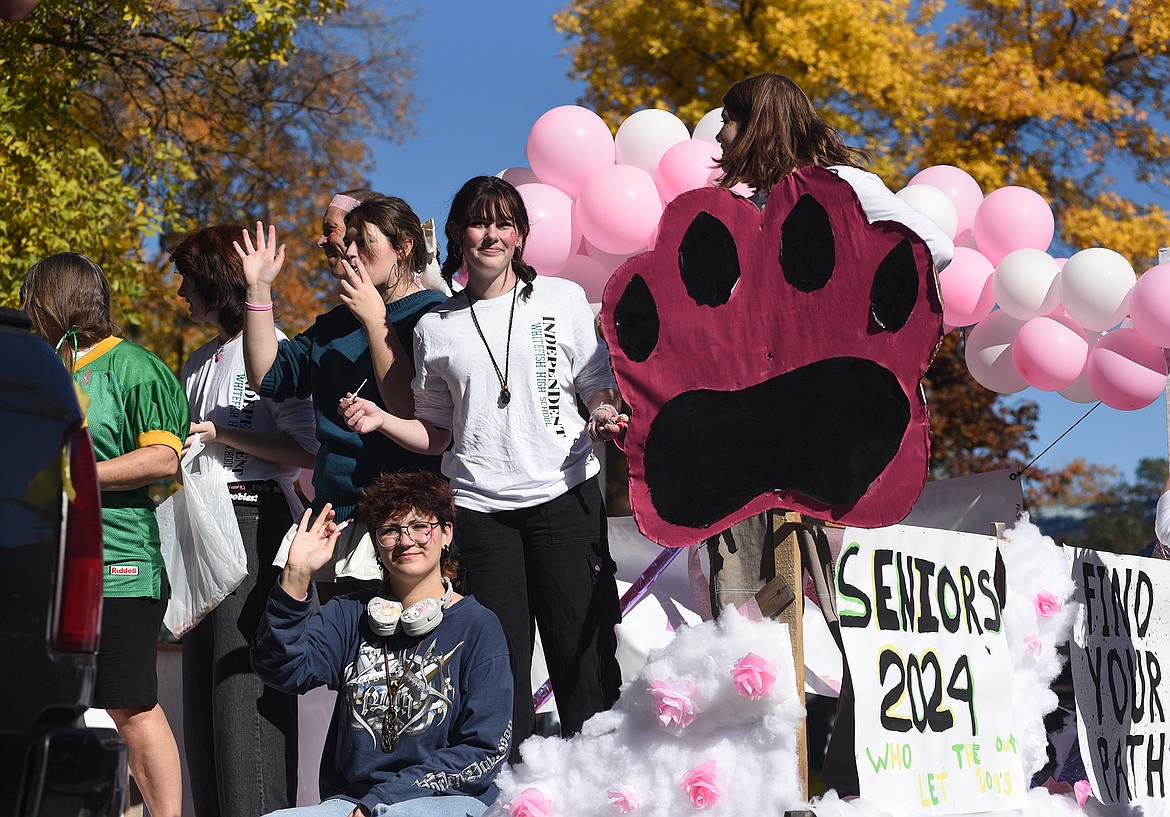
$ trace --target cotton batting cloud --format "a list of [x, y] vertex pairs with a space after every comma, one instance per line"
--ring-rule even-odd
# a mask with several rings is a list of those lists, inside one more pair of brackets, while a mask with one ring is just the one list
[[[713, 779], [697, 778], [691, 792], [705, 805], [704, 814], [781, 814], [804, 803], [797, 781], [796, 728], [803, 711], [795, 688], [792, 657], [786, 626], [772, 620], [750, 621], [731, 609], [717, 621], [680, 629], [666, 647], [651, 652], [639, 676], [626, 684], [613, 710], [593, 716], [573, 739], [532, 737], [520, 747], [524, 762], [504, 770], [497, 780], [502, 793], [487, 817], [502, 817], [507, 814], [502, 805], [527, 788], [536, 788], [553, 803], [553, 817], [615, 817], [614, 788], [621, 786], [636, 793], [639, 817], [675, 817], [696, 812], [696, 803], [681, 784], [685, 775], [711, 762], [718, 773]], [[683, 730], [662, 727], [653, 682], [686, 681], [693, 689], [694, 720]], [[757, 700], [741, 695], [732, 679], [732, 668], [751, 652], [774, 668], [777, 676], [770, 694]]]
[[[614, 709], [591, 717], [580, 734], [570, 739], [532, 737], [521, 746], [524, 763], [505, 769], [497, 779], [502, 793], [485, 817], [611, 817], [636, 811], [639, 817], [682, 817], [700, 810], [715, 817], [737, 817], [748, 814], [781, 814], [786, 810], [811, 807], [819, 817], [891, 817], [879, 804], [863, 799], [843, 801], [833, 791], [806, 804], [798, 788], [795, 735], [802, 711], [796, 692], [787, 629], [775, 621], [750, 621], [730, 607], [718, 621], [681, 628], [671, 642], [650, 654], [639, 676], [626, 684]], [[1058, 705], [1051, 686], [1063, 663], [1057, 647], [1069, 639], [1076, 610], [1068, 564], [1062, 550], [1024, 517], [1001, 545], [1007, 580], [1004, 628], [1013, 666], [1013, 713], [1024, 773], [1031, 777], [1046, 763], [1048, 739], [1042, 719]], [[1080, 809], [1077, 801], [1088, 793], [1084, 787], [1056, 795], [1041, 787], [1028, 791], [1029, 811], [982, 812], [982, 817], [1114, 817], [1090, 797]], [[659, 706], [666, 697], [663, 684], [691, 702], [694, 717], [685, 728], [662, 728]], [[1046, 607], [1053, 615], [1042, 615], [1034, 600], [1047, 593], [1055, 603]], [[775, 672], [774, 686], [765, 691], [766, 667]], [[517, 801], [530, 811], [515, 813]], [[757, 699], [744, 691], [761, 690]]]

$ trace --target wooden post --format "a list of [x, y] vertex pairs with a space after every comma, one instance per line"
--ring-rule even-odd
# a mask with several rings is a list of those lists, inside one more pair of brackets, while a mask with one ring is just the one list
[[[803, 580], [798, 530], [804, 523], [800, 513], [775, 511], [772, 517], [774, 542], [775, 578], [757, 593], [755, 599], [763, 615], [777, 619], [788, 626], [791, 642], [797, 691], [802, 708], [805, 704], [802, 618], [803, 614]], [[797, 760], [802, 797], [807, 802], [809, 790], [806, 723], [802, 718], [797, 733]]]

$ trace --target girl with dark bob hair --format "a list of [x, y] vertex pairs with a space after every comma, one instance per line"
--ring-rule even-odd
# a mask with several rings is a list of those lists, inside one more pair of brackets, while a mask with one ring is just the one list
[[253, 663], [268, 682], [289, 693], [303, 693], [323, 684], [339, 692], [321, 767], [319, 805], [276, 812], [285, 817], [478, 817], [495, 801], [498, 791], [494, 781], [510, 750], [512, 689], [508, 647], [498, 620], [472, 597], [458, 594], [452, 586], [455, 507], [450, 489], [440, 477], [426, 472], [400, 472], [381, 475], [365, 492], [358, 511], [374, 535], [374, 549], [383, 574], [379, 587], [333, 598], [315, 612], [311, 577], [330, 558], [340, 530], [328, 503], [313, 522], [307, 510], [293, 539], [279, 583], [273, 589], [252, 651]]
[[206, 446], [203, 454], [224, 466], [249, 569], [241, 585], [183, 637], [184, 742], [193, 800], [197, 813], [247, 817], [295, 804], [297, 785], [297, 699], [266, 686], [243, 657], [258, 625], [265, 601], [280, 571], [271, 565], [285, 533], [304, 508], [293, 487], [301, 468], [312, 468], [317, 447], [312, 401], [294, 398], [277, 403], [247, 387], [242, 338], [246, 284], [241, 260], [232, 245], [243, 229], [237, 225], [213, 225], [183, 236], [168, 252], [182, 282], [177, 293], [188, 303], [192, 320], [214, 326], [218, 335], [195, 351], [186, 362], [182, 376], [192, 419], [185, 448], [198, 436]]
[[[443, 472], [450, 480], [459, 514], [462, 587], [500, 617], [514, 661], [516, 744], [533, 732], [534, 714], [529, 678], [537, 622], [565, 736], [579, 731], [584, 721], [616, 700], [620, 680], [614, 628], [619, 619], [618, 601], [593, 441], [611, 439], [618, 430], [617, 392], [606, 347], [598, 336], [593, 314], [579, 285], [560, 278], [541, 278], [522, 258], [530, 220], [518, 191], [505, 180], [483, 176], [468, 181], [455, 196], [445, 229], [449, 249], [443, 273], [449, 280], [458, 269], [467, 287], [420, 320], [414, 336], [415, 366], [413, 417], [395, 415], [362, 398], [341, 407], [348, 425], [363, 434], [377, 430], [410, 450], [443, 454]], [[578, 397], [587, 405], [588, 418], [577, 412]]]

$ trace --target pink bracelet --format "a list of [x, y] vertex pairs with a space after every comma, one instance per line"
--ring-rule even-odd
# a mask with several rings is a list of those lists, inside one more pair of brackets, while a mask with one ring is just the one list
[[266, 304], [253, 304], [245, 301], [244, 303], [246, 310], [254, 312], [264, 312], [273, 310], [274, 305], [272, 301], [271, 301]]

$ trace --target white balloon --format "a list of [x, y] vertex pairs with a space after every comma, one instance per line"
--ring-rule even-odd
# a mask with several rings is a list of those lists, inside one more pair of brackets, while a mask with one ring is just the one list
[[513, 166], [505, 169], [494, 175], [517, 187], [524, 184], [539, 183], [537, 175], [530, 168], [522, 166]]
[[716, 136], [723, 126], [722, 117], [723, 108], [719, 107], [705, 114], [700, 120], [696, 126], [692, 134], [692, 138], [697, 139], [702, 139], [713, 143], [718, 144]]
[[1059, 279], [1061, 268], [1052, 256], [1040, 250], [1026, 248], [1016, 250], [1003, 257], [996, 269], [993, 280], [993, 287], [997, 303], [1005, 311], [1013, 317], [1023, 321], [1050, 313], [1060, 305]]
[[673, 144], [692, 138], [685, 124], [671, 112], [659, 109], [643, 109], [627, 117], [619, 127], [615, 137], [616, 163], [635, 166], [653, 176], [663, 155]]
[[968, 336], [965, 349], [965, 356], [968, 369], [975, 380], [989, 390], [1002, 394], [1012, 394], [1029, 386], [1013, 365], [1012, 342], [1023, 322], [1012, 317], [1002, 309], [998, 309], [975, 325]]
[[1137, 279], [1133, 266], [1120, 253], [1104, 248], [1091, 248], [1077, 253], [1066, 261], [1060, 276], [1060, 299], [1067, 313], [1089, 330], [1105, 331], [1117, 325], [1128, 314], [1130, 297]]
[[906, 187], [896, 193], [898, 197], [933, 221], [949, 238], [954, 239], [958, 229], [958, 212], [951, 198], [939, 188], [925, 184], [919, 184]]

